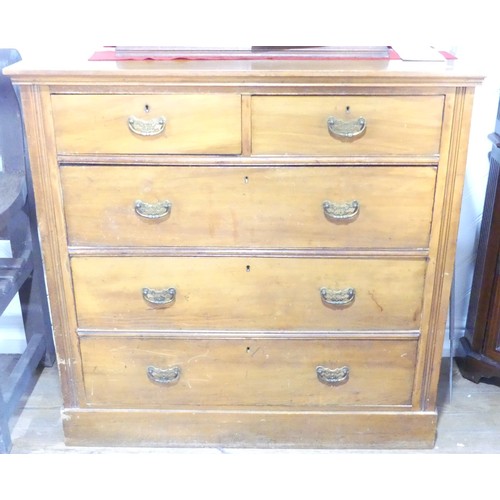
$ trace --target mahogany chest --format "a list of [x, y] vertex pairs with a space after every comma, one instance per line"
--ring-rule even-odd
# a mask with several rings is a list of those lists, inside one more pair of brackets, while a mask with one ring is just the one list
[[460, 206], [474, 87], [481, 79], [460, 69], [458, 62], [409, 63], [391, 60], [335, 61], [181, 61], [104, 62], [34, 67], [22, 62], [7, 71], [21, 92], [36, 194], [41, 237], [64, 402], [63, 421], [67, 444], [253, 447], [433, 447], [436, 430], [436, 397]]

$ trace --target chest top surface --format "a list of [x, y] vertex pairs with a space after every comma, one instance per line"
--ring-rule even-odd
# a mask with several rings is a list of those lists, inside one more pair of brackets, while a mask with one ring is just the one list
[[22, 61], [4, 70], [18, 84], [35, 83], [57, 85], [91, 82], [110, 83], [154, 82], [159, 83], [183, 83], [207, 81], [271, 83], [284, 85], [293, 81], [303, 83], [327, 83], [331, 85], [407, 85], [427, 86], [431, 85], [446, 86], [474, 86], [481, 82], [482, 78], [477, 71], [468, 64], [457, 60], [426, 62], [410, 62], [398, 60], [305, 60], [298, 61], [282, 60], [220, 60], [126, 61], [84, 61], [59, 59], [55, 61]]

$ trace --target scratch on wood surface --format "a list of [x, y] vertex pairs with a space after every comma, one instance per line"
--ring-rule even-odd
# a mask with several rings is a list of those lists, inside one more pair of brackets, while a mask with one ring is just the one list
[[252, 357], [256, 355], [255, 354], [261, 349], [261, 346], [259, 346], [258, 348], [257, 346], [257, 350], [256, 348], [251, 355]]
[[124, 346], [122, 346], [110, 349], [109, 351], [111, 352], [115, 352], [117, 351], [129, 349], [130, 348], [126, 345]]
[[191, 361], [195, 360], [198, 358], [208, 357], [209, 353], [209, 352], [208, 348], [204, 353], [196, 355], [192, 357], [187, 360], [187, 364], [191, 363]]
[[[140, 352], [143, 353], [148, 354], [152, 354], [156, 356], [174, 356], [179, 353], [178, 352], [173, 350], [171, 351], [161, 351], [149, 350], [141, 349]], [[109, 352], [116, 352], [122, 350], [128, 350], [131, 348], [130, 347], [126, 345], [127, 346], [123, 346], [110, 349]]]
[[372, 291], [368, 291], [368, 293], [374, 302], [380, 310], [382, 312], [383, 312], [383, 308], [379, 303], [376, 298], [373, 292]]

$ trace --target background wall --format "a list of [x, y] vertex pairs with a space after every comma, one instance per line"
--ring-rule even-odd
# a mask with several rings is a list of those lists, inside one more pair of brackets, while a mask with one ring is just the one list
[[[397, 2], [385, 0], [348, 2], [308, 0], [307, 2], [274, 0], [254, 0], [247, 2], [240, 0], [183, 1], [177, 2], [143, 0], [136, 2], [86, 0], [82, 3], [57, 0], [18, 0], [1, 8], [2, 26], [0, 33], [0, 46], [17, 48], [25, 60], [45, 58], [48, 54], [59, 57], [87, 57], [102, 45], [166, 45], [235, 47], [255, 45], [428, 45], [455, 53], [459, 58], [467, 61], [487, 78], [476, 93], [458, 243], [456, 274], [456, 337], [463, 335], [488, 172], [487, 154], [491, 146], [486, 136], [493, 130], [500, 93], [500, 38], [498, 34], [500, 23], [500, 2], [485, 0]], [[14, 306], [9, 317], [0, 319], [0, 351], [22, 348], [22, 325], [19, 321], [18, 308]], [[0, 243], [0, 257], [8, 251], [8, 247]], [[445, 343], [445, 354], [449, 353], [448, 338]]]

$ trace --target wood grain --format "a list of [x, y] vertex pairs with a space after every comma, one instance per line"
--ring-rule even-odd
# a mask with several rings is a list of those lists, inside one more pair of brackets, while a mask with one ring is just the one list
[[[241, 154], [241, 98], [238, 94], [228, 95], [213, 94], [206, 95], [52, 95], [52, 103], [57, 150], [61, 153], [170, 153]], [[145, 137], [132, 133], [129, 129], [127, 121], [131, 115], [146, 120], [162, 117], [166, 119], [165, 131], [158, 135]]]
[[[7, 69], [22, 91], [47, 277], [64, 393], [63, 420], [68, 443], [198, 446], [432, 447], [437, 421], [435, 405], [454, 255], [474, 86], [482, 79], [454, 62], [426, 64], [397, 61], [270, 61], [246, 63], [225, 61], [86, 63], [64, 61], [64, 67], [33, 67], [23, 63]], [[161, 398], [144, 380], [144, 366], [149, 360], [163, 367], [163, 361], [183, 363], [185, 377], [172, 389], [185, 391], [176, 399]], [[342, 362], [337, 356], [348, 359], [353, 368], [351, 383], [317, 396], [317, 381], [306, 380], [312, 365]], [[359, 196], [361, 213], [350, 224], [331, 224], [318, 209], [331, 196], [343, 201]], [[165, 222], [139, 225], [131, 208], [139, 195], [148, 203], [166, 199], [173, 201], [172, 212]], [[355, 140], [338, 140], [329, 134], [325, 120], [332, 115], [343, 119], [365, 117], [369, 128]], [[130, 114], [142, 119], [166, 116], [166, 135], [136, 138], [127, 126]], [[158, 308], [143, 300], [143, 288], [175, 288], [176, 296], [170, 307]], [[338, 307], [323, 303], [319, 288], [356, 289], [354, 302]], [[222, 372], [222, 391], [215, 375]]]
[[432, 448], [435, 442], [437, 417], [436, 412], [385, 412], [281, 411], [252, 410], [248, 411], [199, 409], [151, 411], [66, 409], [63, 413], [63, 422], [67, 445], [92, 446], [155, 446], [192, 447], [221, 446], [232, 448], [356, 448], [368, 449], [393, 448]]
[[[435, 169], [428, 167], [403, 168], [395, 167], [145, 167], [138, 168], [82, 166], [78, 167], [64, 167], [61, 171], [69, 244], [73, 246], [123, 246], [146, 247], [156, 246], [175, 247], [323, 248], [427, 248], [433, 207]], [[138, 216], [133, 208], [138, 199], [151, 204], [167, 200], [173, 205], [168, 218], [151, 221]], [[360, 207], [358, 215], [351, 219], [331, 221], [325, 217], [323, 206], [325, 200], [340, 204], [356, 200]]]
[[[235, 406], [311, 408], [385, 406], [409, 406], [411, 402], [417, 341], [407, 340], [386, 341], [354, 340], [276, 340], [256, 339], [192, 340], [111, 337], [99, 338], [92, 336], [81, 339], [81, 345], [87, 401], [89, 405], [104, 408], [165, 408], [185, 405], [221, 407]], [[328, 385], [319, 381], [316, 372], [317, 365], [332, 369], [348, 366], [349, 372], [347, 381], [338, 386]], [[146, 374], [149, 366], [164, 370], [176, 367], [181, 371], [178, 382], [168, 385], [152, 382]]]
[[[252, 153], [256, 155], [330, 155], [353, 156], [395, 154], [418, 155], [427, 155], [436, 154], [439, 150], [441, 126], [444, 100], [442, 96], [337, 96], [333, 97], [317, 96], [281, 96], [277, 97], [257, 96], [252, 98]], [[343, 121], [351, 121], [363, 117], [366, 121], [366, 132], [362, 135], [349, 140], [330, 136], [326, 121], [332, 116]]]
[[43, 258], [44, 270], [49, 299], [52, 326], [59, 369], [62, 375], [61, 381], [65, 405], [72, 406], [78, 404], [83, 387], [81, 381], [80, 359], [76, 334], [76, 322], [73, 291], [69, 266], [69, 256], [67, 252], [67, 240], [59, 176], [59, 166], [56, 159], [52, 118], [51, 114], [44, 111], [50, 109], [50, 93], [48, 88], [25, 87], [22, 93], [22, 102], [25, 115], [25, 120], [36, 205], [37, 220]]
[[[426, 267], [425, 259], [402, 260], [366, 259], [311, 259], [187, 257], [74, 257], [71, 264], [73, 275], [77, 315], [80, 328], [109, 328], [129, 330], [154, 329], [174, 330], [179, 329], [260, 330], [363, 330], [418, 329], [420, 325], [423, 283]], [[356, 290], [355, 300], [346, 307], [325, 306], [319, 293], [322, 287], [341, 289], [352, 287]], [[169, 307], [157, 308], [146, 303], [141, 295], [143, 287], [155, 289], [175, 288], [177, 292], [175, 303]]]

